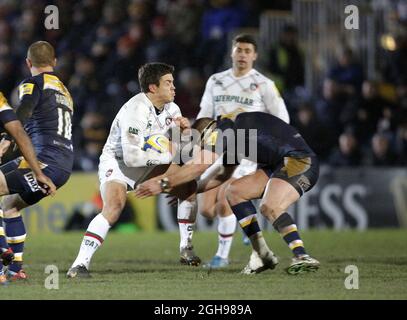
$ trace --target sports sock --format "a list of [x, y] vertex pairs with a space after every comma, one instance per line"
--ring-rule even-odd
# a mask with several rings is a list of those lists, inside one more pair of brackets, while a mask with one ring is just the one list
[[24, 244], [26, 236], [26, 232], [22, 216], [11, 218], [4, 218], [5, 230], [9, 247], [13, 250], [14, 254], [14, 260], [9, 266], [8, 270], [14, 272], [18, 272], [22, 269], [23, 259]]
[[256, 210], [255, 206], [253, 205], [251, 201], [246, 201], [231, 207], [239, 223], [243, 230], [250, 240], [253, 248], [258, 254], [261, 257], [266, 257], [270, 250], [265, 241], [257, 221]]
[[89, 225], [82, 241], [78, 255], [76, 259], [72, 265], [72, 267], [83, 264], [88, 270], [93, 255], [96, 251], [101, 245], [106, 237], [108, 232], [111, 227], [105, 217], [100, 213], [91, 221]]
[[216, 255], [224, 259], [228, 258], [232, 243], [234, 234], [236, 227], [236, 217], [234, 214], [224, 217], [218, 217], [218, 247]]
[[[5, 233], [3, 225], [3, 212], [0, 208], [0, 254], [4, 252], [9, 248], [5, 234]], [[3, 267], [2, 261], [0, 258], [0, 271], [1, 271]]]
[[299, 233], [298, 233], [296, 224], [292, 218], [287, 212], [282, 214], [274, 221], [273, 226], [280, 234], [286, 242], [292, 251], [295, 256], [305, 255], [306, 253], [303, 242], [300, 237]]
[[179, 200], [177, 214], [180, 236], [180, 250], [183, 248], [192, 246], [192, 239], [195, 226], [196, 215], [197, 211], [197, 207], [196, 200], [182, 200], [184, 201]]

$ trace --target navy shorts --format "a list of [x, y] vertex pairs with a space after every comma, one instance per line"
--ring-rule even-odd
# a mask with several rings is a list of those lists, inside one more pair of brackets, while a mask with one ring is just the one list
[[[48, 195], [42, 192], [38, 184], [32, 171], [28, 166], [27, 162], [21, 157], [6, 163], [0, 167], [0, 171], [4, 174], [9, 191], [9, 194], [19, 194], [24, 201], [29, 205], [35, 204]], [[50, 178], [57, 188], [59, 188], [65, 184], [69, 178], [71, 173], [54, 166], [46, 165], [46, 167], [42, 169], [43, 173]]]
[[315, 157], [293, 158], [295, 157], [284, 157], [284, 159], [277, 167], [273, 169], [269, 167], [265, 166], [261, 168], [270, 178], [278, 178], [286, 181], [292, 185], [296, 189], [300, 196], [301, 196], [306, 192], [312, 189], [312, 188], [316, 183], [318, 179], [319, 175], [319, 166], [317, 158]]

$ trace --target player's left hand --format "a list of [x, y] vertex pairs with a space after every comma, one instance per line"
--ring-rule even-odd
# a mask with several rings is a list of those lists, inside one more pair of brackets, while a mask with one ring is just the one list
[[182, 131], [186, 129], [192, 128], [191, 127], [191, 125], [188, 119], [189, 118], [183, 117], [178, 117], [174, 119], [175, 124], [179, 127], [180, 127]]
[[135, 196], [138, 198], [144, 198], [160, 194], [162, 192], [160, 184], [158, 179], [150, 179], [137, 186], [136, 190], [135, 191]]
[[36, 175], [36, 179], [39, 184], [40, 188], [41, 186], [41, 191], [45, 194], [53, 196], [56, 194], [56, 187], [52, 181], [46, 175], [42, 174], [38, 175]]
[[0, 140], [0, 158], [6, 153], [9, 148], [11, 144], [11, 141], [8, 140], [3, 138], [3, 139]]

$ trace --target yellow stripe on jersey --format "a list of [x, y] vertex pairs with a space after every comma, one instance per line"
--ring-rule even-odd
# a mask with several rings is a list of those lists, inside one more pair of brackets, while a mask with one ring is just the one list
[[32, 83], [23, 83], [23, 84], [19, 86], [19, 99], [21, 100], [24, 95], [31, 95], [33, 92], [34, 88], [34, 84]]
[[2, 92], [0, 92], [0, 109], [5, 108], [10, 108], [10, 106], [8, 104], [6, 97], [4, 96]]
[[2, 227], [0, 227], [0, 236], [5, 236], [4, 228]]
[[298, 158], [300, 159], [289, 157], [284, 157], [284, 166], [282, 170], [287, 172], [288, 177], [290, 178], [294, 176], [299, 175], [303, 173], [309, 169], [311, 165], [311, 158], [307, 157], [308, 158]]
[[56, 91], [60, 93], [64, 96], [64, 99], [58, 98], [60, 99], [59, 103], [61, 103], [66, 106], [71, 110], [73, 111], [73, 101], [71, 96], [69, 92], [64, 85], [59, 79], [59, 78], [53, 75], [48, 74], [44, 74], [44, 85], [43, 89], [51, 89]]
[[[19, 164], [18, 169], [29, 169], [31, 168], [27, 161], [25, 159], [21, 157], [22, 158]], [[40, 168], [43, 169], [47, 167], [47, 164], [41, 163], [43, 162], [38, 161]]]

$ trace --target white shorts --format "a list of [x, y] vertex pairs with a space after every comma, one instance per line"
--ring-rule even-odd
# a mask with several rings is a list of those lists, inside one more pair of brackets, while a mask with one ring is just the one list
[[154, 167], [139, 167], [129, 168], [124, 165], [120, 165], [118, 161], [114, 159], [110, 158], [105, 158], [100, 160], [98, 173], [100, 184], [100, 186], [109, 181], [113, 181], [114, 180], [128, 186], [128, 188], [133, 189], [146, 178], [147, 175], [152, 171]]
[[254, 173], [257, 169], [257, 163], [255, 162], [250, 161], [246, 159], [243, 159], [239, 165], [234, 171], [232, 177], [233, 178], [238, 179], [244, 176]]

